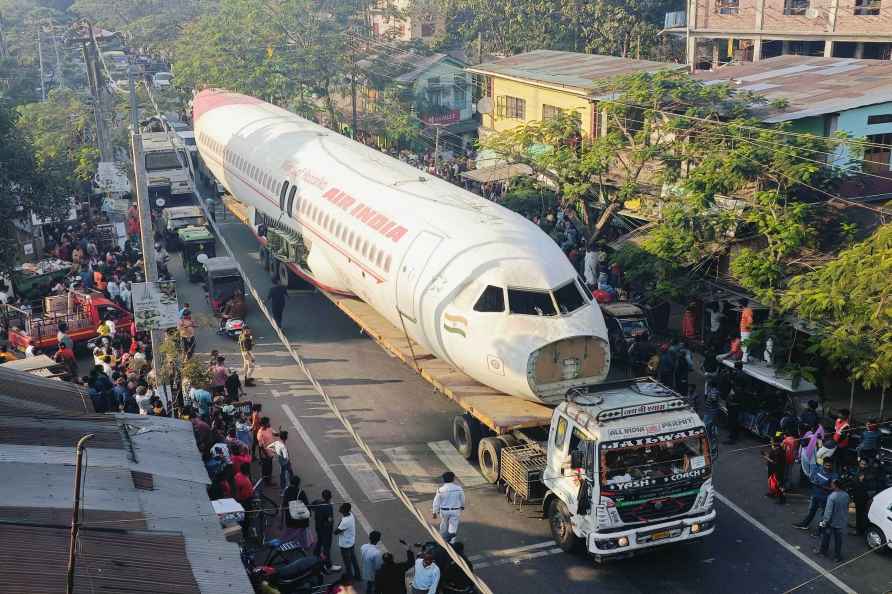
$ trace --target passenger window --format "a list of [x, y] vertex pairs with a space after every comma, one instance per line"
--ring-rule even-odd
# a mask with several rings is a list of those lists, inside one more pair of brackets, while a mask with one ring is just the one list
[[391, 255], [388, 255], [385, 262], [384, 267], [385, 271], [388, 272], [390, 271], [391, 263]]
[[543, 316], [553, 316], [557, 315], [550, 293], [542, 291], [534, 291], [508, 288], [508, 300], [510, 313], [515, 314]]
[[561, 314], [568, 314], [584, 306], [586, 303], [582, 294], [577, 287], [575, 281], [571, 280], [570, 282], [559, 288], [554, 291], [554, 296]]
[[376, 263], [379, 268], [382, 267], [384, 252], [382, 251], [377, 253]]
[[557, 450], [562, 450], [565, 443], [568, 426], [568, 421], [566, 417], [561, 416], [558, 420], [553, 440], [553, 444]]
[[473, 307], [474, 311], [483, 312], [503, 312], [505, 308], [504, 303], [504, 293], [503, 288], [491, 285], [486, 287], [476, 303]]
[[296, 186], [292, 186], [288, 198], [288, 205], [287, 212], [289, 217], [292, 217], [292, 212], [295, 195], [297, 188]]
[[377, 252], [377, 248], [373, 246], [372, 246], [369, 252], [369, 259], [372, 263], [376, 260]]
[[280, 191], [280, 210], [284, 211], [285, 205], [285, 199], [289, 184], [290, 183], [286, 180], [283, 184]]

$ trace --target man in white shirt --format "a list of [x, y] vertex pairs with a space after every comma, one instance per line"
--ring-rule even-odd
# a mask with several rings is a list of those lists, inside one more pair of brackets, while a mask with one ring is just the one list
[[421, 557], [416, 559], [414, 568], [415, 572], [412, 582], [412, 594], [436, 594], [438, 585], [440, 578], [440, 571], [434, 560], [433, 551], [426, 550]]
[[131, 290], [128, 282], [125, 281], [120, 283], [120, 301], [127, 310], [132, 310], [131, 295]]
[[461, 513], [465, 507], [465, 497], [463, 488], [455, 483], [455, 477], [454, 473], [447, 471], [442, 476], [444, 483], [438, 490], [433, 501], [432, 511], [434, 520], [440, 517], [440, 524], [439, 529], [440, 533], [446, 541], [451, 543], [456, 538], [460, 522]]
[[386, 592], [376, 593], [375, 588], [375, 583], [377, 571], [383, 566], [383, 552], [378, 545], [381, 539], [381, 533], [375, 529], [369, 533], [369, 542], [361, 546], [360, 553], [362, 573], [362, 578], [365, 583], [365, 594], [387, 594]]
[[583, 270], [585, 282], [588, 287], [593, 290], [596, 288], [597, 284], [598, 270], [597, 255], [595, 251], [594, 246], [590, 244], [586, 249], [586, 253], [584, 259], [584, 263]]
[[355, 523], [355, 519], [351, 512], [352, 507], [349, 502], [344, 502], [339, 508], [342, 518], [334, 533], [338, 536], [338, 545], [340, 549], [345, 573], [355, 578], [360, 578], [361, 574], [357, 558], [355, 552], [355, 536], [356, 532]]

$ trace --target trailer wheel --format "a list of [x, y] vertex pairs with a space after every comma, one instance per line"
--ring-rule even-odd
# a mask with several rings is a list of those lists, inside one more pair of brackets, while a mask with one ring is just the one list
[[573, 531], [571, 518], [565, 504], [560, 500], [556, 498], [550, 502], [548, 509], [548, 517], [552, 535], [554, 540], [561, 549], [566, 552], [574, 552], [578, 550], [580, 546], [580, 540]]
[[503, 443], [504, 447], [512, 447], [518, 445], [519, 441], [517, 438], [510, 434], [499, 435], [497, 439]]
[[498, 482], [500, 475], [500, 459], [501, 451], [505, 444], [499, 437], [485, 437], [480, 440], [477, 452], [480, 470], [482, 475], [489, 483], [494, 484]]
[[480, 440], [480, 423], [468, 415], [456, 415], [453, 420], [453, 443], [460, 454], [467, 460], [472, 460], [477, 452], [477, 446]]

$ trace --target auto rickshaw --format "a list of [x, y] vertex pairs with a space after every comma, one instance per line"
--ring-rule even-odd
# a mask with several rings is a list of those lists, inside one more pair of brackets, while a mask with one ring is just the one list
[[178, 230], [189, 226], [202, 227], [206, 226], [206, 220], [200, 208], [196, 206], [179, 206], [164, 209], [162, 213], [163, 231], [165, 246], [168, 251], [173, 251], [180, 248], [180, 244]]
[[201, 262], [204, 258], [211, 259], [215, 256], [215, 238], [206, 227], [187, 226], [176, 231], [180, 241], [183, 266], [191, 282], [198, 282], [203, 280], [205, 275], [205, 268]]
[[233, 258], [229, 257], [215, 257], [207, 259], [204, 263], [204, 281], [208, 296], [208, 300], [215, 314], [221, 313], [225, 305], [237, 292], [244, 296], [245, 292], [244, 281]]

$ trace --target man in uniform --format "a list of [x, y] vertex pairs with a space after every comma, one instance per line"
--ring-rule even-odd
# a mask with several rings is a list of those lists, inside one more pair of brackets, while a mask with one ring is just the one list
[[446, 541], [451, 543], [456, 538], [460, 522], [461, 513], [465, 507], [465, 497], [463, 488], [455, 483], [455, 476], [453, 472], [446, 471], [442, 476], [443, 484], [438, 490], [433, 501], [433, 519], [436, 520], [439, 515], [440, 522], [439, 531]]

